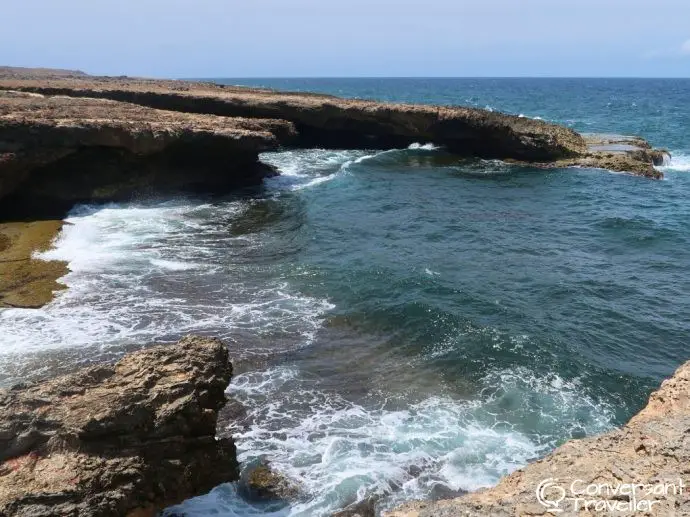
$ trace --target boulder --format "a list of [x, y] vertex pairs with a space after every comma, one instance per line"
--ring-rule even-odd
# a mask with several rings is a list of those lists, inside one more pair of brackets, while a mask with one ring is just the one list
[[218, 410], [226, 403], [224, 393], [232, 373], [225, 344], [215, 339], [188, 337], [175, 344], [157, 346], [129, 354], [116, 364], [91, 366], [72, 374], [36, 384], [18, 386], [0, 393], [0, 515], [43, 517], [61, 515], [77, 517], [153, 516], [160, 509], [206, 492], [218, 484], [238, 480], [238, 466], [233, 439], [215, 437]]
[[296, 484], [295, 484], [283, 475], [273, 470], [268, 463], [263, 462], [255, 466], [250, 467], [245, 476], [243, 491], [249, 500], [260, 501], [286, 501], [296, 498], [299, 494], [299, 490]]

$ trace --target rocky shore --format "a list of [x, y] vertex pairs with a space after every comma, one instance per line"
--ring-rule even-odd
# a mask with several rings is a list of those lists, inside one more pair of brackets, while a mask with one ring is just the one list
[[[688, 477], [690, 461], [690, 446], [687, 441], [690, 427], [690, 361], [677, 370], [650, 398], [646, 407], [623, 427], [600, 436], [569, 441], [544, 458], [502, 479], [497, 486], [471, 493], [457, 499], [435, 502], [413, 502], [386, 514], [385, 517], [527, 516], [548, 515], [635, 515], [680, 516], [690, 515], [690, 481]], [[546, 504], [537, 501], [537, 491], [541, 484], [544, 488], [541, 495]], [[629, 489], [619, 488], [631, 484], [638, 485], [635, 495]], [[592, 501], [586, 509], [585, 501]], [[586, 490], [592, 493], [577, 494]], [[631, 509], [631, 501], [636, 507]]]
[[215, 439], [218, 412], [225, 404], [225, 390], [233, 373], [225, 344], [215, 339], [188, 337], [173, 345], [160, 345], [129, 354], [115, 365], [97, 365], [35, 385], [21, 385], [0, 393], [0, 516], [34, 517], [63, 515], [77, 517], [119, 516], [138, 517], [153, 516], [162, 508], [208, 491], [220, 483], [237, 480], [239, 475], [234, 443], [230, 438]]
[[[233, 372], [224, 343], [212, 338], [187, 337], [175, 344], [154, 346], [127, 355], [115, 365], [101, 364], [37, 384], [21, 385], [0, 393], [0, 515], [34, 517], [64, 515], [79, 517], [117, 516], [138, 517], [153, 516], [163, 508], [203, 493], [224, 482], [239, 481], [249, 500], [289, 500], [300, 497], [299, 488], [264, 464], [245, 469], [245, 479], [241, 479], [233, 439], [215, 437], [218, 415], [226, 401], [224, 392]], [[601, 436], [569, 441], [551, 454], [504, 478], [496, 487], [473, 492], [456, 499], [428, 502], [412, 502], [383, 515], [387, 517], [426, 517], [551, 515], [556, 503], [561, 515], [631, 515], [625, 511], [576, 511], [570, 499], [561, 500], [558, 486], [567, 490], [576, 479], [581, 486], [615, 487], [621, 484], [670, 487], [663, 492], [647, 494], [642, 487], [635, 497], [603, 490], [590, 500], [623, 508], [629, 503], [652, 505], [647, 515], [690, 515], [687, 479], [690, 451], [686, 438], [690, 423], [690, 361], [651, 395], [648, 405], [625, 426]], [[376, 514], [376, 499], [368, 499], [336, 515], [370, 517]], [[547, 505], [537, 501], [537, 489], [545, 480], [552, 483], [541, 493]]]
[[260, 162], [259, 153], [280, 147], [373, 148], [405, 147], [416, 142], [432, 142], [459, 156], [497, 159], [538, 167], [598, 167], [655, 178], [663, 175], [653, 167], [662, 163], [665, 155], [640, 138], [617, 141], [609, 137], [585, 136], [557, 124], [473, 108], [382, 103], [307, 93], [284, 93], [262, 89], [233, 87], [196, 82], [89, 76], [78, 72], [0, 68], [0, 220], [60, 216], [75, 203], [129, 199], [135, 195], [198, 192], [221, 193], [235, 188], [256, 184], [276, 171]]

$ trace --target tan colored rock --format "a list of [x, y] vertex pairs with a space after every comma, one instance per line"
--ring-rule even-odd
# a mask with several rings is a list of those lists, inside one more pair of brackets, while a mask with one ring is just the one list
[[[690, 361], [684, 365], [651, 396], [648, 405], [624, 427], [597, 437], [569, 441], [546, 457], [502, 479], [496, 487], [478, 491], [457, 499], [437, 502], [413, 502], [387, 513], [386, 517], [520, 516], [533, 515], [631, 515], [684, 516], [690, 515], [690, 444], [688, 437], [690, 426]], [[560, 502], [558, 508], [564, 511], [556, 513], [548, 512], [549, 507], [537, 502], [537, 488], [547, 480], [565, 490], [566, 499]], [[616, 488], [628, 484], [648, 485], [659, 494], [647, 494], [644, 487], [637, 487], [636, 499], [638, 512], [621, 511], [632, 498], [627, 488], [628, 494], [614, 493]], [[594, 502], [585, 510], [583, 501], [578, 501], [579, 509], [571, 498], [591, 483], [601, 486], [600, 493], [582, 498]], [[563, 495], [559, 488], [545, 489], [545, 499], [553, 502]], [[621, 504], [601, 511], [594, 511], [597, 503], [603, 506]], [[577, 480], [576, 484], [571, 492], [571, 484]]]
[[225, 403], [224, 392], [232, 373], [225, 344], [215, 339], [188, 337], [176, 344], [153, 347], [127, 355], [118, 364], [92, 366], [73, 374], [30, 386], [20, 386], [0, 393], [0, 515], [42, 517], [62, 515], [77, 517], [117, 516], [153, 516], [158, 510], [209, 490], [220, 483], [238, 479], [238, 467], [232, 439], [215, 440], [218, 411]]

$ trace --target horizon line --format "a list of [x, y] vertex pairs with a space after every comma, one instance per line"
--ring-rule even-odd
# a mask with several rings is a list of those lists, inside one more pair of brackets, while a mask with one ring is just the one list
[[[177, 77], [177, 80], [228, 79], [237, 79], [241, 80], [252, 79], [617, 79], [668, 80], [672, 79], [679, 80], [690, 80], [690, 76], [544, 76], [493, 76], [489, 75], [485, 76], [409, 76], [341, 76], [329, 75], [319, 76], [315, 75], [293, 76], [218, 76]], [[162, 79], [165, 77], [158, 77]]]

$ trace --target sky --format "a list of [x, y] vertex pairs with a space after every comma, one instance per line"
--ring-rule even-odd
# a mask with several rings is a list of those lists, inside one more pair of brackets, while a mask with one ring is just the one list
[[94, 74], [187, 78], [216, 77], [480, 77], [555, 76], [578, 77], [690, 77], [690, 0], [185, 0], [3, 0], [0, 36], [0, 65], [78, 69]]

